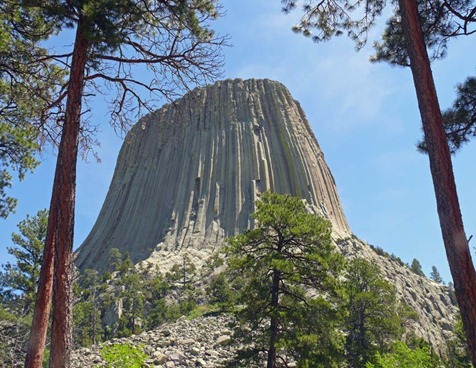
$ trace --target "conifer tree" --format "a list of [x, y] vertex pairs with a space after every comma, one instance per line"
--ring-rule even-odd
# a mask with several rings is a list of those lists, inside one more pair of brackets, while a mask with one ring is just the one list
[[[451, 107], [447, 109], [443, 112], [444, 125], [451, 152], [454, 153], [458, 150], [472, 138], [476, 136], [476, 77], [469, 77], [462, 83], [457, 85], [456, 90], [457, 96]], [[423, 152], [427, 152], [425, 141], [423, 140], [418, 143], [418, 149]]]
[[86, 346], [97, 343], [102, 340], [101, 313], [99, 302], [99, 296], [101, 289], [100, 280], [96, 270], [86, 269], [79, 277], [77, 294], [79, 300], [74, 304], [73, 311], [73, 329], [74, 339], [76, 346]]
[[425, 276], [425, 275], [423, 271], [422, 267], [419, 261], [415, 258], [414, 258], [410, 266], [411, 271], [420, 276]]
[[[394, 0], [395, 8], [395, 16], [391, 18], [400, 28], [401, 32], [394, 38], [389, 37], [388, 49], [390, 58], [409, 65], [412, 73], [424, 134], [425, 147], [428, 155], [441, 231], [467, 338], [471, 353], [473, 365], [476, 365], [476, 287], [476, 274], [463, 224], [456, 188], [449, 147], [444, 127], [444, 123], [432, 74], [427, 47], [435, 46], [436, 50], [451, 37], [472, 34], [471, 26], [476, 20], [476, 4], [472, 1]], [[312, 38], [317, 42], [328, 40], [335, 36], [346, 34], [356, 41], [357, 48], [361, 48], [365, 44], [369, 29], [375, 24], [376, 20], [383, 12], [388, 2], [381, 0], [370, 0], [365, 2], [341, 0], [310, 0], [305, 3], [301, 20], [294, 30]], [[297, 0], [283, 0], [285, 12], [296, 8]], [[425, 29], [424, 25], [430, 25], [430, 29]]]
[[430, 278], [434, 281], [440, 284], [442, 284], [444, 283], [442, 278], [436, 266], [432, 266], [432, 270], [430, 273]]
[[48, 107], [54, 100], [54, 95], [61, 84], [65, 73], [62, 68], [47, 60], [38, 61], [46, 55], [47, 51], [40, 43], [46, 39], [54, 32], [54, 26], [35, 9], [21, 7], [18, 1], [4, 0], [0, 2], [0, 217], [6, 218], [16, 205], [16, 200], [8, 195], [7, 190], [12, 186], [13, 172], [17, 173], [18, 178], [22, 180], [27, 172], [35, 169], [39, 162], [35, 156], [39, 146], [40, 132], [48, 117]]
[[18, 225], [19, 233], [13, 233], [12, 236], [13, 247], [7, 247], [7, 252], [15, 258], [15, 263], [8, 262], [2, 266], [3, 270], [0, 274], [0, 292], [5, 299], [19, 298], [23, 313], [31, 314], [37, 291], [37, 285], [46, 235], [48, 212], [47, 210], [40, 210], [35, 216], [31, 217], [27, 215], [26, 219], [21, 221]]
[[337, 278], [343, 266], [343, 259], [331, 242], [329, 221], [308, 213], [302, 200], [291, 196], [265, 192], [256, 203], [256, 210], [253, 216], [256, 222], [254, 229], [229, 239], [228, 262], [232, 272], [240, 276], [244, 282], [239, 301], [245, 306], [239, 312], [238, 317], [250, 324], [255, 349], [267, 351], [267, 368], [276, 368], [278, 360], [286, 360], [286, 355], [293, 354], [301, 366], [320, 366], [333, 367], [340, 348], [340, 337], [336, 329], [337, 321], [337, 314], [335, 299], [338, 295]]
[[[55, 97], [51, 107], [59, 143], [57, 163], [50, 207], [49, 225], [35, 311], [26, 363], [27, 367], [39, 368], [42, 362], [51, 298], [54, 285], [52, 335], [50, 365], [69, 368], [72, 342], [72, 258], [74, 222], [76, 165], [80, 142], [91, 145], [91, 128], [84, 120], [84, 97], [97, 95], [104, 91], [113, 92], [110, 110], [113, 123], [118, 129], [126, 129], [131, 119], [135, 119], [144, 111], [155, 107], [144, 96], [148, 95], [171, 98], [189, 86], [209, 81], [219, 75], [218, 70], [222, 62], [218, 49], [226, 42], [223, 38], [215, 36], [208, 23], [218, 15], [214, 1], [202, 0], [167, 1], [147, 0], [72, 0], [23, 0], [18, 2], [22, 9], [34, 9], [43, 18], [52, 24], [54, 29], [58, 31], [74, 28], [75, 34], [71, 52], [46, 54], [41, 60], [55, 62], [66, 67], [68, 74], [67, 82]], [[135, 79], [136, 71], [146, 68], [151, 72], [146, 81]]]
[[348, 300], [346, 308], [347, 312], [344, 327], [347, 334], [345, 346], [347, 361], [348, 365], [354, 368], [365, 368], [369, 362], [375, 362], [376, 354], [385, 352], [392, 341], [400, 338], [403, 332], [404, 315], [396, 297], [396, 292], [393, 286], [381, 277], [379, 268], [363, 259], [356, 258], [350, 262], [346, 271], [346, 280], [344, 284]]

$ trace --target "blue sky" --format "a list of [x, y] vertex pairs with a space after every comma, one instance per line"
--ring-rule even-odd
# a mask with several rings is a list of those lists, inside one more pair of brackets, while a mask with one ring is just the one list
[[[368, 46], [357, 54], [351, 41], [341, 38], [322, 44], [316, 44], [290, 30], [299, 13], [285, 15], [280, 12], [280, 0], [223, 0], [223, 7], [226, 15], [216, 23], [216, 29], [222, 34], [230, 34], [232, 47], [223, 50], [226, 58], [223, 78], [269, 78], [284, 83], [304, 109], [335, 178], [346, 215], [354, 233], [363, 240], [379, 246], [409, 262], [416, 257], [428, 275], [433, 264], [437, 266], [446, 281], [450, 278], [439, 226], [427, 157], [416, 151], [415, 144], [420, 137], [420, 120], [410, 70], [382, 64], [371, 64], [368, 60], [372, 52], [371, 42], [379, 38], [384, 22], [370, 32]], [[102, 131], [99, 137], [101, 145], [97, 150], [102, 162], [98, 163], [92, 158], [79, 164], [78, 172], [75, 247], [79, 246], [93, 226], [107, 191], [122, 141], [108, 126], [104, 99], [98, 99], [92, 106], [92, 121], [101, 126]], [[18, 211], [6, 220], [0, 220], [0, 264], [10, 260], [5, 249], [11, 245], [10, 235], [27, 213], [32, 214], [49, 205], [55, 160], [54, 156], [48, 151], [42, 154], [42, 165], [22, 182], [16, 184], [11, 194], [19, 199]], [[455, 84], [476, 73], [476, 37], [451, 41], [447, 58], [434, 64], [433, 69], [442, 108], [449, 106], [453, 100]], [[454, 158], [455, 174], [467, 235], [476, 234], [476, 174], [472, 161], [476, 156], [476, 143], [472, 142], [464, 147]]]

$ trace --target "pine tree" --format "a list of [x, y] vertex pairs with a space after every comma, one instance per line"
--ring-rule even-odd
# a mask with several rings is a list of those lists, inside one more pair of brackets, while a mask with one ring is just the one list
[[254, 229], [229, 239], [228, 262], [232, 273], [240, 276], [244, 283], [238, 303], [243, 304], [243, 308], [238, 312], [238, 318], [249, 324], [253, 332], [249, 337], [253, 339], [256, 351], [263, 350], [267, 351], [267, 368], [276, 368], [278, 360], [286, 360], [286, 356], [292, 353], [298, 357], [299, 364], [303, 366], [316, 366], [322, 364], [327, 367], [335, 366], [341, 341], [336, 326], [338, 320], [335, 299], [338, 295], [337, 290], [337, 278], [343, 266], [342, 256], [337, 253], [330, 236], [330, 225], [328, 221], [307, 212], [302, 199], [265, 192], [256, 203], [256, 210], [253, 216], [256, 222]]
[[208, 301], [210, 304], [218, 306], [220, 311], [224, 311], [229, 310], [232, 306], [233, 302], [235, 301], [235, 297], [229, 284], [224, 272], [222, 272], [214, 277], [210, 283], [206, 290], [206, 294], [208, 298]]
[[[54, 102], [49, 107], [56, 112], [51, 114], [58, 119], [51, 126], [55, 127], [59, 143], [57, 163], [50, 207], [50, 217], [37, 299], [26, 362], [26, 366], [39, 368], [42, 361], [52, 294], [54, 294], [50, 365], [69, 368], [72, 342], [72, 266], [76, 172], [76, 167], [81, 133], [85, 134], [80, 141], [91, 145], [88, 126], [83, 119], [83, 104], [85, 95], [91, 97], [104, 90], [118, 92], [110, 107], [113, 122], [120, 129], [126, 129], [129, 123], [145, 110], [153, 108], [153, 103], [145, 99], [147, 95], [172, 98], [180, 91], [198, 83], [204, 83], [218, 76], [222, 60], [217, 49], [225, 43], [225, 38], [216, 37], [209, 27], [209, 21], [217, 17], [214, 1], [205, 0], [164, 1], [112, 0], [27, 0], [18, 2], [23, 9], [36, 9], [41, 17], [50, 21], [56, 31], [75, 28], [75, 35], [71, 51], [60, 55], [53, 53], [45, 55], [41, 61], [55, 61], [70, 71], [67, 82], [55, 97]], [[143, 81], [134, 78], [135, 71], [145, 67], [154, 74]]]
[[434, 281], [440, 284], [442, 284], [444, 283], [442, 278], [436, 266], [432, 266], [432, 270], [430, 274], [430, 278]]
[[424, 277], [425, 275], [422, 269], [422, 267], [419, 261], [415, 258], [414, 258], [410, 266], [411, 271], [420, 276], [422, 276]]
[[375, 361], [375, 357], [378, 352], [385, 352], [391, 341], [400, 338], [403, 332], [403, 318], [395, 289], [388, 281], [382, 279], [379, 268], [363, 259], [354, 259], [349, 264], [346, 271], [346, 279], [344, 286], [348, 299], [346, 309], [348, 314], [345, 319], [344, 328], [347, 333], [345, 347], [347, 362], [349, 366], [356, 368], [365, 368], [367, 363]]
[[32, 312], [37, 290], [37, 285], [46, 235], [48, 212], [47, 210], [40, 210], [35, 216], [31, 217], [29, 215], [17, 225], [19, 233], [12, 233], [12, 241], [15, 247], [7, 247], [7, 252], [15, 258], [15, 263], [9, 262], [2, 266], [3, 270], [0, 274], [0, 292], [5, 299], [19, 298], [19, 301], [22, 306], [22, 312], [29, 314]]
[[40, 129], [48, 118], [48, 106], [54, 102], [54, 96], [61, 84], [65, 73], [63, 69], [54, 64], [51, 60], [37, 61], [47, 53], [41, 42], [47, 39], [55, 30], [53, 24], [35, 8], [21, 7], [18, 1], [10, 0], [2, 0], [0, 4], [0, 217], [6, 218], [16, 205], [16, 199], [8, 196], [7, 189], [12, 186], [13, 172], [17, 173], [18, 179], [22, 180], [27, 172], [34, 170], [39, 163], [35, 155], [39, 147]]
[[[439, 40], [445, 41], [453, 36], [474, 34], [471, 27], [476, 21], [476, 8], [473, 1], [397, 0], [394, 16], [390, 19], [400, 26], [401, 31], [397, 38], [390, 38], [383, 41], [398, 41], [389, 43], [388, 51], [398, 60], [407, 60], [412, 73], [424, 134], [425, 147], [428, 155], [441, 231], [465, 330], [471, 353], [473, 365], [476, 365], [476, 285], [476, 271], [472, 262], [468, 241], [465, 232], [455, 182], [448, 142], [444, 128], [444, 123], [432, 74], [427, 47], [432, 47], [432, 37], [436, 35], [437, 42], [433, 45], [437, 51], [440, 46]], [[309, 0], [304, 7], [304, 14], [294, 30], [312, 38], [317, 42], [328, 40], [335, 36], [346, 34], [356, 41], [357, 48], [363, 47], [369, 30], [383, 12], [387, 2], [382, 0], [370, 0], [365, 2], [341, 0], [323, 1]], [[297, 2], [293, 0], [283, 0], [285, 12], [295, 8]], [[424, 24], [436, 26], [436, 33], [425, 33]], [[315, 29], [317, 34], [312, 35]], [[421, 8], [429, 10], [424, 12]]]
[[86, 269], [79, 277], [78, 286], [78, 290], [75, 290], [75, 295], [78, 295], [79, 299], [74, 305], [73, 310], [73, 331], [75, 344], [81, 346], [87, 346], [102, 341], [101, 314], [99, 299], [99, 295], [101, 290], [100, 279], [96, 270]]
[[[454, 153], [458, 150], [472, 138], [476, 136], [476, 77], [469, 77], [462, 83], [457, 85], [456, 90], [457, 96], [451, 107], [443, 111], [443, 117], [445, 129], [451, 152]], [[426, 144], [423, 139], [418, 145], [418, 149], [426, 154], [427, 151]]]

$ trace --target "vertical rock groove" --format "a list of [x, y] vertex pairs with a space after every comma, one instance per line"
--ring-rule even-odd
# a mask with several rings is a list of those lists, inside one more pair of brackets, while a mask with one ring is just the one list
[[254, 202], [262, 191], [268, 190], [295, 195], [306, 199], [314, 210], [328, 217], [336, 233], [343, 236], [351, 233], [341, 206], [334, 180], [302, 109], [282, 84], [268, 80], [235, 80], [222, 81], [208, 87], [194, 90], [178, 100], [142, 118], [129, 132], [121, 149], [109, 191], [93, 229], [78, 251], [77, 263], [81, 269], [94, 268], [104, 271], [110, 249], [117, 248], [123, 253], [128, 252], [134, 262], [145, 260], [159, 245], [164, 249], [174, 250], [189, 247], [197, 249], [218, 247], [226, 238], [252, 226], [250, 215], [254, 210]]

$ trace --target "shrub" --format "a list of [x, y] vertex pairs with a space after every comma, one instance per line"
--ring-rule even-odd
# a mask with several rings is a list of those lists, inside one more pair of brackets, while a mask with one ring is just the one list
[[108, 346], [103, 347], [100, 352], [102, 357], [106, 362], [106, 368], [142, 368], [144, 361], [149, 357], [141, 350], [142, 346], [136, 347], [128, 343], [125, 344], [116, 344]]

